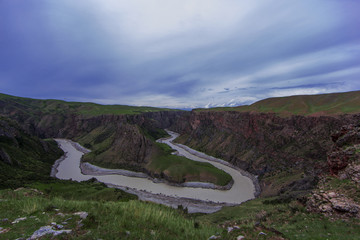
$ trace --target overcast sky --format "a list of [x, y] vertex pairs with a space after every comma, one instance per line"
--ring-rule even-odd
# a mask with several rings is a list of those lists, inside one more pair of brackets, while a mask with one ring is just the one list
[[0, 0], [0, 92], [24, 97], [61, 99], [75, 101], [90, 101], [105, 104], [120, 104], [186, 108], [224, 105], [229, 106], [248, 104], [269, 97], [360, 90], [360, 1], [354, 0], [164, 0]]

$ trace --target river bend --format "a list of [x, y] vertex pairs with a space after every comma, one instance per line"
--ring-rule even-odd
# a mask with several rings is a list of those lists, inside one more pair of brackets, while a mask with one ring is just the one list
[[164, 183], [155, 183], [151, 180], [146, 178], [132, 177], [114, 174], [102, 175], [86, 175], [82, 174], [80, 167], [81, 158], [84, 152], [76, 146], [74, 142], [64, 139], [56, 139], [59, 145], [65, 153], [62, 159], [59, 159], [54, 166], [55, 170], [54, 175], [60, 179], [71, 179], [77, 181], [83, 181], [91, 178], [95, 178], [99, 181], [114, 187], [118, 187], [122, 189], [132, 189], [136, 191], [143, 191], [149, 194], [165, 196], [172, 198], [181, 198], [232, 204], [239, 204], [243, 202], [254, 198], [255, 190], [253, 181], [249, 178], [243, 175], [237, 170], [231, 167], [218, 162], [207, 160], [213, 158], [204, 154], [172, 142], [179, 134], [168, 131], [171, 137], [160, 141], [167, 144], [178, 152], [178, 154], [186, 157], [195, 161], [208, 162], [218, 168], [223, 170], [232, 176], [234, 183], [230, 190], [221, 190], [186, 187], [181, 187], [171, 186]]

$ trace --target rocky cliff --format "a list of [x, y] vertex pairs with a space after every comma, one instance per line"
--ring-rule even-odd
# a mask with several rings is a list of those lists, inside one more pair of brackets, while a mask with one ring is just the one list
[[316, 182], [316, 175], [329, 170], [326, 154], [332, 145], [331, 134], [346, 124], [360, 122], [360, 115], [320, 116], [299, 116], [281, 117], [271, 113], [253, 113], [225, 111], [203, 111], [199, 112], [193, 111], [181, 116], [176, 124], [172, 125], [172, 130], [179, 132], [181, 136], [177, 141], [188, 146], [226, 160], [237, 166], [258, 176], [261, 181], [263, 191], [262, 195], [275, 195], [289, 191], [296, 191], [310, 189]]
[[333, 145], [327, 156], [327, 160], [330, 170], [331, 174], [335, 175], [341, 179], [349, 179], [356, 183], [360, 183], [360, 122], [356, 125], [352, 124], [343, 126], [341, 130], [332, 135]]
[[360, 142], [360, 123], [356, 124], [346, 125], [332, 135], [333, 144], [327, 155], [327, 160], [331, 175], [325, 176], [327, 175], [322, 176], [317, 187], [307, 199], [306, 204], [308, 211], [317, 212], [335, 218], [360, 218]]
[[[162, 137], [166, 134], [163, 128], [166, 128], [173, 124], [177, 118], [183, 112], [177, 111], [156, 111], [157, 109], [145, 108], [144, 112], [136, 112], [135, 114], [98, 114], [103, 111], [108, 112], [108, 108], [114, 106], [106, 106], [96, 105], [96, 113], [93, 106], [86, 103], [70, 103], [53, 100], [45, 100], [27, 99], [8, 96], [0, 98], [0, 115], [9, 117], [20, 124], [26, 133], [42, 138], [68, 138], [79, 142], [94, 151], [85, 157], [85, 161], [90, 161], [99, 165], [107, 167], [115, 167], [128, 168], [134, 170], [142, 170], [145, 165], [156, 153], [162, 150], [155, 143], [155, 139]], [[93, 110], [92, 114], [80, 114], [87, 108]], [[116, 107], [115, 109], [109, 109], [113, 112], [118, 111]], [[133, 110], [133, 108], [137, 111], [137, 107], [128, 107]]]

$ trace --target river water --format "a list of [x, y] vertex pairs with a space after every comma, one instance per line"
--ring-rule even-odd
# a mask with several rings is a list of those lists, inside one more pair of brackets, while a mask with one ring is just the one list
[[179, 154], [195, 161], [208, 162], [218, 168], [223, 170], [231, 175], [234, 181], [233, 187], [229, 190], [219, 190], [198, 188], [186, 187], [181, 187], [171, 186], [164, 183], [155, 183], [149, 179], [145, 178], [141, 178], [118, 175], [105, 175], [99, 176], [82, 174], [80, 168], [80, 162], [81, 158], [84, 153], [76, 149], [70, 140], [62, 139], [55, 139], [65, 153], [65, 158], [61, 161], [57, 167], [56, 177], [60, 179], [71, 179], [77, 181], [83, 181], [91, 178], [95, 178], [99, 181], [113, 186], [126, 187], [155, 194], [160, 194], [172, 197], [185, 198], [207, 201], [234, 204], [239, 204], [250, 199], [254, 199], [255, 190], [254, 185], [251, 179], [243, 175], [235, 169], [217, 162], [210, 161], [204, 158], [195, 155], [180, 146], [171, 142], [177, 137], [177, 133], [169, 132], [172, 137], [161, 141], [167, 144], [174, 149], [178, 151]]

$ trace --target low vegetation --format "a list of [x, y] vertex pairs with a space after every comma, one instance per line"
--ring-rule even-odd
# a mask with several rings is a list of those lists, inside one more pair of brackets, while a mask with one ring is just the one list
[[360, 203], [360, 185], [350, 179], [339, 179], [338, 177], [330, 176], [326, 176], [319, 182], [319, 186], [321, 190], [329, 192], [330, 191], [335, 191], [342, 195], [350, 198], [354, 200], [355, 202]]
[[[183, 215], [183, 213], [165, 206], [151, 203], [134, 200], [122, 202], [116, 201], [108, 201], [105, 199], [96, 201], [90, 200], [67, 200], [58, 192], [57, 196], [40, 192], [38, 190], [26, 189], [21, 189], [16, 191], [10, 190], [4, 190], [0, 191], [0, 226], [8, 232], [0, 234], [0, 238], [7, 239], [28, 238], [37, 230], [41, 227], [53, 224], [61, 224], [64, 229], [71, 230], [71, 233], [64, 233], [56, 237], [56, 239], [205, 239], [221, 230], [212, 224], [199, 224]], [[83, 220], [75, 212], [85, 212], [89, 215]], [[24, 220], [12, 224], [12, 222], [19, 218], [25, 218]]]
[[[5, 232], [0, 234], [0, 238], [7, 239], [28, 238], [42, 226], [61, 224], [64, 229], [71, 230], [71, 233], [64, 233], [52, 239], [207, 239], [211, 236], [216, 236], [220, 239], [235, 239], [240, 235], [248, 239], [358, 239], [360, 235], [360, 224], [356, 219], [336, 220], [319, 214], [309, 213], [300, 201], [293, 199], [287, 202], [277, 201], [277, 198], [259, 198], [234, 207], [225, 207], [221, 210], [212, 214], [187, 214], [183, 211], [156, 204], [134, 200], [123, 195], [117, 195], [119, 190], [106, 188], [97, 182], [72, 183], [68, 181], [48, 183], [41, 183], [14, 190], [0, 190], [0, 226]], [[89, 215], [83, 220], [76, 212], [85, 212]], [[96, 194], [96, 198], [92, 196], [96, 189], [104, 194]], [[70, 197], [69, 192], [78, 188]], [[15, 223], [15, 219], [23, 219]]]
[[276, 198], [259, 198], [234, 207], [225, 207], [218, 212], [212, 214], [195, 216], [194, 220], [202, 223], [215, 224], [225, 229], [233, 228], [232, 232], [223, 232], [220, 239], [236, 239], [237, 236], [241, 235], [248, 239], [312, 239], [331, 239], [335, 240], [340, 239], [359, 239], [360, 233], [360, 225], [357, 219], [350, 219], [346, 221], [342, 220], [335, 220], [322, 215], [308, 212], [301, 202], [294, 199], [288, 202], [283, 203], [276, 200]]
[[87, 181], [79, 182], [67, 180], [52, 179], [51, 181], [43, 182], [37, 182], [30, 184], [24, 185], [32, 189], [36, 189], [46, 194], [47, 198], [57, 198], [55, 197], [63, 198], [67, 200], [74, 200], [97, 201], [125, 201], [134, 200], [138, 199], [136, 195], [129, 194], [119, 189], [112, 188], [108, 188], [105, 184], [98, 182], [94, 179], [91, 179]]

